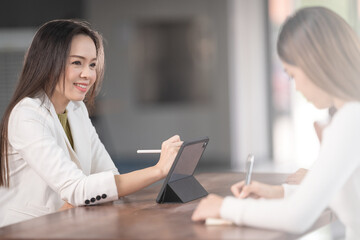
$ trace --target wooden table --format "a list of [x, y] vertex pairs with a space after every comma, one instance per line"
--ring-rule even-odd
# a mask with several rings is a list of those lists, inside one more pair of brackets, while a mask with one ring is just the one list
[[[200, 200], [196, 200], [185, 204], [157, 204], [155, 200], [162, 184], [158, 183], [130, 196], [121, 199], [111, 204], [76, 208], [51, 214], [8, 226], [0, 229], [0, 239], [278, 239], [297, 239], [300, 235], [293, 235], [282, 232], [247, 227], [231, 226], [209, 226], [191, 221], [191, 215]], [[244, 173], [205, 173], [195, 176], [208, 192], [215, 193], [224, 196], [231, 194], [230, 189], [231, 184], [244, 178]], [[273, 184], [285, 182], [286, 174], [259, 174], [253, 173], [253, 179]], [[327, 209], [321, 216], [309, 232], [327, 224], [333, 220], [333, 214]]]

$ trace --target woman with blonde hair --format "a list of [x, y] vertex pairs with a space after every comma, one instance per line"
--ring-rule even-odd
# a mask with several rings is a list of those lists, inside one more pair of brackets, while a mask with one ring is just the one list
[[[239, 225], [245, 225], [298, 233], [302, 233], [310, 228], [326, 207], [330, 207], [340, 220], [346, 227], [346, 239], [360, 239], [360, 110], [360, 41], [356, 34], [346, 22], [334, 12], [322, 7], [309, 7], [298, 11], [286, 21], [282, 28], [278, 39], [277, 50], [287, 74], [295, 81], [296, 87], [303, 95], [319, 109], [328, 108], [333, 106], [338, 110], [330, 124], [324, 131], [320, 150], [318, 158], [300, 185], [289, 185], [285, 184], [278, 186], [267, 185], [254, 181], [249, 185], [245, 186], [243, 181], [230, 187], [235, 197], [222, 198], [215, 195], [211, 195], [202, 200], [193, 214], [192, 219], [196, 221], [204, 220], [209, 217], [220, 217], [234, 222]], [[257, 200], [252, 197], [261, 199]]]
[[130, 194], [143, 188], [166, 176], [182, 143], [177, 135], [163, 142], [159, 161], [155, 166], [120, 175], [118, 171], [98, 136], [90, 120], [84, 101], [91, 106], [103, 77], [104, 61], [102, 38], [97, 32], [91, 29], [88, 23], [74, 20], [55, 20], [46, 23], [39, 28], [26, 54], [24, 64], [16, 90], [2, 119], [0, 129], [0, 226], [6, 225], [50, 213], [67, 207], [97, 204], [115, 200], [122, 196]]

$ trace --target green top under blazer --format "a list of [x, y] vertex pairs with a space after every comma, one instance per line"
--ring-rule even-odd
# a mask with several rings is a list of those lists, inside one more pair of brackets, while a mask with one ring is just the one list
[[70, 128], [69, 123], [67, 119], [67, 111], [64, 112], [66, 113], [58, 114], [57, 114], [61, 124], [65, 132], [70, 143], [72, 148], [74, 149], [73, 142], [73, 141]]

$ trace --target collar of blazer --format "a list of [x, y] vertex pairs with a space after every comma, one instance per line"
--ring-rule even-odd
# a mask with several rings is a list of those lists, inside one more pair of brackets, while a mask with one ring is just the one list
[[88, 118], [87, 114], [80, 110], [82, 105], [85, 105], [81, 102], [70, 101], [67, 107], [66, 106], [68, 120], [73, 140], [74, 145], [74, 149], [73, 149], [59, 120], [54, 107], [51, 101], [44, 92], [40, 97], [42, 101], [43, 106], [48, 110], [56, 123], [57, 132], [62, 135], [62, 137], [66, 144], [67, 149], [64, 149], [64, 151], [69, 153], [69, 157], [73, 160], [84, 173], [85, 175], [89, 175], [91, 170], [91, 138], [90, 134], [89, 124], [85, 124], [88, 122], [86, 118]]
[[[53, 109], [56, 114], [55, 109], [50, 99], [47, 95], [46, 93], [42, 92], [43, 93], [39, 93], [38, 98], [41, 99], [42, 103], [45, 108], [51, 112], [51, 109]], [[77, 110], [81, 106], [80, 102], [76, 102], [70, 101], [67, 107], [66, 106], [67, 111], [73, 111]]]

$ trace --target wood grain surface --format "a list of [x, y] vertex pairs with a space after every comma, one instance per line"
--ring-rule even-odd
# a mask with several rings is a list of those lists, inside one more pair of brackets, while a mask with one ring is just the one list
[[[195, 223], [191, 222], [191, 216], [200, 199], [184, 204], [157, 204], [155, 200], [161, 187], [161, 181], [135, 194], [128, 196], [109, 204], [75, 208], [47, 215], [23, 222], [0, 228], [0, 239], [278, 239], [297, 239], [300, 235], [293, 235], [282, 232], [248, 227], [231, 226], [208, 226], [201, 223]], [[195, 176], [209, 193], [215, 193], [223, 196], [231, 195], [230, 186], [237, 181], [244, 180], [244, 173], [226, 172], [228, 173], [203, 173]], [[287, 174], [274, 174], [254, 173], [252, 179], [272, 184], [279, 184], [284, 182]], [[330, 223], [333, 219], [332, 211], [326, 210], [310, 231]]]

